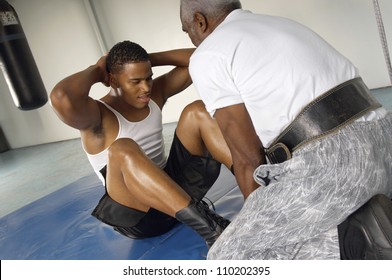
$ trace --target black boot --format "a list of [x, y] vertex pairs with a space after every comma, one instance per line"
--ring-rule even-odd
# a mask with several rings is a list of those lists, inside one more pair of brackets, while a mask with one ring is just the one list
[[204, 238], [209, 248], [210, 248], [226, 227], [229, 225], [230, 221], [222, 217], [210, 210], [207, 204], [203, 202], [191, 202], [189, 206], [181, 210], [176, 213], [176, 219], [185, 224], [189, 226], [198, 233]]
[[[209, 214], [212, 219], [222, 228], [222, 232], [230, 223], [230, 221], [229, 220], [224, 218], [215, 212], [215, 208], [213, 204], [209, 199], [205, 198], [197, 203], [203, 204], [204, 205], [200, 207], [203, 207], [209, 210]], [[211, 203], [211, 206], [213, 210], [210, 210], [207, 202], [204, 201], [204, 199], [206, 199]]]
[[365, 260], [369, 259], [376, 260], [392, 260], [392, 200], [385, 195], [379, 194], [373, 197], [365, 204], [347, 218], [343, 223], [338, 226], [339, 238], [340, 245], [341, 259], [350, 260]]

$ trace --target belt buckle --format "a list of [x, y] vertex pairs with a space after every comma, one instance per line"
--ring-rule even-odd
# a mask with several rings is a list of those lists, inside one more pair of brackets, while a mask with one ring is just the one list
[[292, 155], [288, 147], [284, 144], [279, 142], [273, 145], [266, 149], [266, 154], [270, 162], [274, 164], [281, 163], [292, 158]]

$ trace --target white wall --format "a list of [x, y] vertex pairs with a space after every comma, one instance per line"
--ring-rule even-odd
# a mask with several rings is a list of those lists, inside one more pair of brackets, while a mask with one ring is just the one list
[[[390, 85], [380, 42], [371, 0], [242, 0], [244, 9], [249, 9], [255, 12], [277, 15], [292, 18], [310, 27], [326, 39], [336, 48], [349, 58], [359, 69], [370, 88], [376, 88]], [[59, 80], [72, 73], [81, 70], [94, 63], [102, 54], [92, 26], [83, 0], [7, 0], [17, 11], [48, 93]], [[110, 45], [128, 39], [139, 43], [150, 52], [174, 48], [191, 47], [190, 41], [182, 31], [179, 16], [179, 0], [92, 0], [99, 15], [99, 21], [104, 30], [104, 36]], [[68, 127], [59, 121], [48, 104], [38, 110], [30, 111], [20, 111], [13, 104], [2, 75], [0, 75], [0, 124], [12, 148], [34, 145], [79, 137], [78, 131]], [[191, 87], [181, 95], [170, 100], [164, 110], [164, 122], [176, 121], [183, 107], [189, 102], [198, 98], [195, 88]], [[392, 0], [379, 0], [382, 12], [389, 45], [392, 46]], [[105, 87], [98, 85], [93, 88], [93, 96], [98, 98], [108, 91]], [[169, 68], [153, 71], [158, 75]]]
[[[75, 0], [10, 0], [9, 2], [15, 9], [18, 15], [48, 93], [58, 81], [67, 75], [84, 68], [89, 64], [95, 62], [100, 55], [100, 51], [88, 19], [86, 18], [83, 1]], [[0, 124], [12, 148], [34, 145], [79, 137], [79, 132], [62, 124], [57, 118], [48, 104], [39, 109], [31, 111], [21, 111], [14, 106], [3, 79], [0, 74], [0, 87], [1, 91], [0, 102]]]

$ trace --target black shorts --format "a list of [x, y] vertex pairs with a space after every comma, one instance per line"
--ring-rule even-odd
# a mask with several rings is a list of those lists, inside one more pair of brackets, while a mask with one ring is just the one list
[[[92, 213], [92, 215], [106, 224], [110, 225], [117, 231], [128, 237], [136, 239], [157, 236], [162, 234], [168, 231], [176, 225], [178, 221], [172, 217], [152, 208], [147, 213], [121, 205], [112, 199], [106, 192], [100, 200], [98, 204]], [[218, 177], [220, 172], [221, 164], [209, 156], [205, 157], [195, 156], [191, 155], [179, 140], [176, 134], [175, 134], [165, 169], [166, 173], [196, 201], [201, 200], [214, 183]], [[106, 166], [100, 171], [106, 179]]]

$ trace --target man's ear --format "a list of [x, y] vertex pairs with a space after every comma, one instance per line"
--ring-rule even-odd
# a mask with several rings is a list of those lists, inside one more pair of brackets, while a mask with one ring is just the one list
[[115, 89], [119, 87], [118, 84], [116, 76], [111, 73], [109, 73], [109, 83], [112, 88]]
[[196, 22], [197, 26], [198, 27], [200, 31], [204, 33], [208, 28], [208, 23], [207, 19], [202, 13], [198, 12], [197, 11], [194, 15], [194, 21]]

